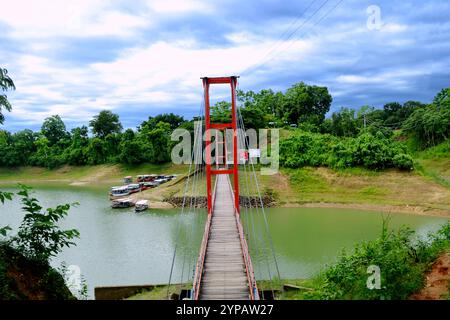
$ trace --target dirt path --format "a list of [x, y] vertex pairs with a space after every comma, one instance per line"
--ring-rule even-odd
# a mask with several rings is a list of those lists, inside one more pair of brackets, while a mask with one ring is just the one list
[[431, 271], [427, 274], [425, 287], [419, 292], [415, 294], [410, 297], [411, 300], [442, 300], [449, 299], [450, 275], [450, 250], [441, 255], [433, 265]]

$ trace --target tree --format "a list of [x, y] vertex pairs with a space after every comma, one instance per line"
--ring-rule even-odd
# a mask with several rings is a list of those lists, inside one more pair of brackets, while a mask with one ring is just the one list
[[92, 165], [105, 163], [107, 160], [107, 149], [105, 145], [105, 141], [99, 138], [95, 137], [91, 139], [86, 151], [88, 160], [88, 164]]
[[163, 122], [159, 122], [156, 127], [149, 131], [142, 132], [141, 140], [143, 145], [143, 149], [147, 152], [143, 152], [148, 158], [149, 161], [153, 163], [164, 163], [170, 161], [170, 125]]
[[66, 130], [66, 127], [59, 115], [53, 115], [53, 116], [46, 118], [41, 128], [42, 134], [46, 137], [49, 142], [49, 146], [53, 146], [62, 140], [67, 138], [68, 134]]
[[116, 133], [120, 133], [122, 129], [122, 126], [119, 119], [119, 115], [115, 114], [108, 110], [103, 110], [90, 121], [89, 125], [92, 129], [93, 134], [100, 138], [104, 139], [107, 135]]
[[403, 129], [408, 133], [414, 137], [421, 147], [433, 146], [450, 137], [450, 88], [448, 88], [440, 91], [433, 100], [433, 103], [425, 107], [416, 108], [409, 118], [403, 123]]
[[214, 123], [231, 123], [232, 118], [231, 115], [231, 103], [229, 102], [224, 101], [220, 101], [216, 103], [216, 104], [212, 106], [210, 111], [211, 115], [211, 122]]
[[394, 102], [386, 104], [383, 108], [384, 114], [383, 119], [384, 117], [384, 125], [390, 126], [393, 129], [400, 129], [403, 123], [416, 109], [425, 107], [425, 105], [419, 102], [415, 101], [408, 101], [401, 105], [400, 103]]
[[74, 165], [83, 165], [87, 163], [87, 157], [86, 155], [87, 151], [87, 147], [89, 143], [88, 132], [88, 128], [85, 126], [73, 128], [71, 132], [72, 134], [72, 140], [71, 144], [65, 151], [65, 159], [69, 164]]
[[[5, 92], [9, 90], [15, 90], [15, 86], [13, 80], [8, 76], [8, 72], [6, 69], [0, 68], [0, 87], [2, 92]], [[9, 112], [11, 111], [12, 107], [10, 103], [7, 98], [7, 94], [0, 94], [0, 124], [3, 124], [4, 120], [4, 116], [2, 112], [3, 108], [7, 110]]]
[[32, 131], [28, 129], [19, 131], [12, 135], [12, 145], [16, 155], [16, 165], [27, 165], [30, 157], [36, 150], [34, 143], [39, 136]]
[[349, 137], [356, 136], [359, 130], [358, 129], [357, 119], [355, 117], [355, 110], [347, 108], [341, 108], [341, 110], [332, 114], [331, 133], [337, 136], [344, 136]]
[[145, 158], [145, 155], [143, 151], [143, 147], [139, 140], [136, 139], [136, 135], [133, 130], [127, 129], [122, 135], [122, 140], [120, 143], [120, 147], [119, 162], [127, 164], [138, 164], [144, 162]]
[[10, 242], [23, 254], [29, 258], [43, 262], [47, 262], [52, 257], [57, 255], [65, 247], [76, 245], [72, 240], [79, 237], [80, 233], [77, 229], [62, 230], [58, 224], [68, 213], [71, 207], [77, 204], [69, 204], [59, 205], [55, 208], [48, 208], [43, 212], [38, 200], [30, 195], [29, 190], [32, 189], [23, 185], [18, 193], [22, 198], [23, 210], [27, 213], [24, 218], [18, 230], [17, 236], [13, 237]]
[[286, 91], [283, 108], [285, 116], [285, 120], [292, 124], [298, 124], [301, 122], [308, 122], [319, 126], [325, 119], [325, 114], [329, 111], [332, 100], [332, 98], [326, 87], [310, 86], [302, 82], [301, 82], [294, 85]]
[[161, 114], [154, 117], [149, 117], [147, 121], [142, 122], [140, 128], [145, 127], [150, 128], [150, 129], [155, 127], [159, 122], [164, 122], [169, 124], [170, 125], [170, 129], [173, 130], [177, 128], [186, 121], [182, 116], [176, 115], [172, 113], [163, 113], [165, 114]]
[[237, 91], [237, 99], [244, 104], [240, 109], [244, 122], [246, 128], [252, 128], [256, 129], [263, 128], [270, 126], [277, 126], [282, 125], [281, 119], [283, 115], [283, 110], [282, 110], [284, 99], [284, 95], [280, 92], [275, 93], [270, 89], [264, 89], [257, 93], [252, 91], [244, 92], [240, 90]]

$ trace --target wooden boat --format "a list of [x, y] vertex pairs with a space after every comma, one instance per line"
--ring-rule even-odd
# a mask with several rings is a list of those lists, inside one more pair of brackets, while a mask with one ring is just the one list
[[141, 200], [137, 202], [136, 201], [135, 208], [135, 212], [141, 212], [147, 210], [149, 207], [149, 201], [147, 200]]
[[130, 198], [126, 198], [124, 199], [117, 199], [112, 201], [111, 207], [114, 208], [127, 208], [135, 206], [135, 201]]

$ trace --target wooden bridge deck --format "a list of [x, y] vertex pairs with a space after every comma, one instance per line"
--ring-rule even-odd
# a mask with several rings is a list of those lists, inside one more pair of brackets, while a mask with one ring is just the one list
[[217, 181], [215, 193], [214, 204], [209, 236], [204, 263], [199, 299], [206, 300], [223, 300], [227, 299], [240, 300], [246, 300], [250, 299], [248, 281], [246, 270], [233, 203], [232, 192], [227, 175], [217, 175]]

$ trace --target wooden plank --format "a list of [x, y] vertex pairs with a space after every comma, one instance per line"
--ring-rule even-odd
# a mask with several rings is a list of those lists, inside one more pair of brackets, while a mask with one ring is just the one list
[[239, 299], [249, 300], [249, 291], [247, 275], [236, 221], [231, 190], [229, 185], [228, 176], [223, 175], [219, 175], [216, 187], [212, 217], [209, 238], [207, 247], [199, 298], [204, 300], [219, 299]]

